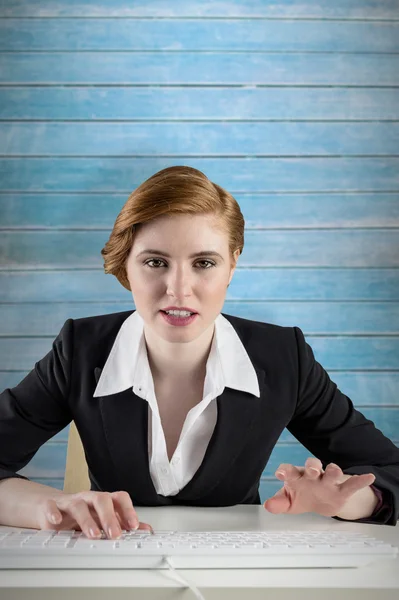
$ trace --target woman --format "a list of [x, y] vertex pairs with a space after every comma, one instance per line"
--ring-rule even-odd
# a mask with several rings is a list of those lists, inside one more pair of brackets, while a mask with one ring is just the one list
[[[274, 446], [285, 426], [312, 454], [301, 467], [283, 463], [275, 474], [284, 486], [263, 504], [272, 513], [316, 512], [324, 516], [395, 525], [398, 517], [399, 491], [399, 449], [366, 419], [338, 389], [315, 358], [300, 329], [274, 325], [220, 314], [243, 245], [244, 220], [235, 198], [198, 171], [188, 167], [172, 167], [156, 173], [131, 194], [116, 220], [111, 236], [102, 251], [106, 273], [112, 273], [132, 294], [137, 310], [66, 321], [51, 349], [19, 385], [1, 394], [0, 410], [0, 523], [35, 528], [80, 529], [93, 538], [105, 531], [110, 538], [119, 538], [122, 529], [152, 527], [140, 521], [135, 507], [175, 504], [210, 506], [260, 503], [259, 480]], [[33, 482], [15, 473], [26, 465], [42, 444], [74, 419], [85, 450], [92, 490], [72, 495]]]

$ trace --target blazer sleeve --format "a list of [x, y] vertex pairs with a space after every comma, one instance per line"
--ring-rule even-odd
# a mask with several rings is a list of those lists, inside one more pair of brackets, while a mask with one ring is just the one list
[[[312, 349], [306, 342], [302, 330], [294, 326], [296, 339], [299, 375], [297, 404], [295, 412], [287, 428], [313, 455], [321, 460], [324, 470], [331, 461], [338, 464], [345, 474], [358, 475], [372, 472], [376, 478], [373, 485], [382, 492], [384, 501], [380, 510], [374, 512], [370, 517], [356, 520], [360, 522], [378, 524], [396, 525], [399, 511], [399, 448], [359, 411], [354, 406], [350, 398], [340, 391], [324, 369], [315, 359]], [[345, 520], [338, 517], [332, 517], [339, 520]]]
[[5, 389], [0, 395], [0, 480], [15, 477], [29, 479], [15, 472], [26, 466], [40, 447], [49, 439], [69, 424], [73, 418], [69, 409], [68, 400], [71, 376], [73, 333], [72, 335], [73, 319], [68, 319], [64, 324], [60, 332], [52, 344], [52, 348], [48, 354], [36, 363], [34, 368], [16, 387]]

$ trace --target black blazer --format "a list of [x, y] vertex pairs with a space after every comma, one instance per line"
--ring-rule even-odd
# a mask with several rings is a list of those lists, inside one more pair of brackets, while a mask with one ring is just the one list
[[399, 449], [354, 407], [350, 399], [340, 391], [315, 358], [299, 327], [284, 327], [222, 314], [235, 328], [254, 366], [259, 380], [260, 398], [248, 393], [228, 388], [217, 399], [218, 414], [216, 426], [202, 463], [191, 481], [175, 496], [165, 497], [156, 493], [150, 476], [147, 445], [148, 403], [134, 394], [131, 388], [113, 395], [93, 398], [95, 387], [122, 323], [134, 310], [101, 316], [67, 320], [53, 343], [52, 349], [16, 387], [4, 391], [0, 396], [0, 479], [12, 477], [31, 460], [41, 445], [74, 420], [85, 450], [92, 490], [107, 491], [127, 490], [135, 506], [187, 505], [200, 506], [225, 506], [239, 504], [260, 504], [259, 480], [277, 440], [285, 427], [326, 467], [329, 462], [335, 462], [348, 474], [374, 473], [376, 477], [374, 485], [381, 490], [390, 507], [381, 509], [376, 516], [361, 522], [396, 524], [399, 510]]

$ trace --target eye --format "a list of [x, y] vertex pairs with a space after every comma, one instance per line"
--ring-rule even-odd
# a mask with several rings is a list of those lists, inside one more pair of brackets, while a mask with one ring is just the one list
[[151, 268], [155, 268], [159, 268], [159, 266], [155, 266], [155, 267], [152, 265], [152, 267], [149, 263], [153, 262], [160, 263], [165, 262], [160, 259], [150, 259], [143, 264], [150, 266]]
[[207, 269], [213, 267], [215, 267], [215, 263], [211, 262], [213, 261], [205, 260], [201, 260], [203, 261], [197, 261], [200, 263], [206, 263], [209, 265], [205, 267], [201, 267], [199, 268]]
[[[164, 266], [165, 264], [164, 260], [159, 259], [150, 259], [143, 263], [151, 268], [156, 268], [156, 269], [160, 267], [159, 263], [163, 263]], [[215, 263], [209, 260], [200, 260], [202, 261], [197, 261], [197, 264], [201, 264], [206, 266], [196, 267], [205, 270], [216, 266]], [[156, 264], [151, 264], [149, 263], [158, 263]]]

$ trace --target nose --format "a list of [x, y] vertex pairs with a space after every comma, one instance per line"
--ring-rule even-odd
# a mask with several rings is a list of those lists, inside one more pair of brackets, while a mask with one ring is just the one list
[[176, 298], [182, 298], [186, 297], [191, 296], [192, 292], [192, 275], [189, 271], [190, 267], [186, 268], [182, 265], [170, 269], [167, 275], [167, 295]]

